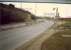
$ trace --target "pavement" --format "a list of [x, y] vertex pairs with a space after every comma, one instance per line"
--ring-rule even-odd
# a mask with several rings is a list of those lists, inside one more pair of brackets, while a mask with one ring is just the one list
[[23, 27], [17, 28], [12, 29], [3, 31], [0, 32], [0, 50], [15, 50], [15, 48], [17, 48], [21, 46], [30, 40], [31, 40], [40, 35], [40, 34], [44, 34], [41, 32], [43, 32], [48, 29], [54, 24], [53, 21], [45, 21], [43, 22], [37, 23], [37, 24]]
[[45, 31], [40, 35], [38, 37], [31, 40], [18, 48], [15, 49], [18, 50], [41, 50], [41, 46], [43, 42], [51, 36], [57, 31], [53, 29], [55, 28], [52, 26], [50, 28]]
[[[50, 37], [50, 36], [54, 34], [54, 30], [53, 29], [47, 33], [46, 31], [43, 36], [42, 34], [40, 37], [41, 38], [37, 38], [33, 41], [27, 43], [31, 43], [29, 44], [30, 45], [26, 44], [18, 48], [15, 49], [18, 50], [41, 50], [41, 46], [45, 39]], [[52, 34], [52, 32], [53, 32], [53, 33]]]
[[[56, 30], [54, 29], [58, 26], [56, 25], [60, 25], [62, 23], [60, 22], [58, 23], [57, 23], [53, 25], [48, 29], [44, 32], [42, 33], [44, 34], [42, 34], [38, 37], [34, 39], [30, 40], [30, 41], [23, 45], [18, 48], [15, 49], [17, 50], [41, 50], [42, 44], [45, 40], [50, 38], [54, 33], [59, 31], [60, 30]], [[43, 48], [43, 50], [44, 50], [44, 49]]]

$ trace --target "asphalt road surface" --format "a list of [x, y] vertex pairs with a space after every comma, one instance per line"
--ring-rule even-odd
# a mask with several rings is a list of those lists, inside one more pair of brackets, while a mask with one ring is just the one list
[[37, 24], [23, 27], [17, 28], [12, 29], [3, 31], [0, 32], [0, 50], [13, 50], [18, 47], [30, 40], [40, 35], [41, 33], [42, 35], [42, 31], [43, 32], [53, 25], [55, 23], [52, 21], [46, 21], [38, 23]]

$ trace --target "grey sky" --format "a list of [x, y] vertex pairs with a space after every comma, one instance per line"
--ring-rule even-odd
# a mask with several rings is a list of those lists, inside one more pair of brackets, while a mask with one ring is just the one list
[[18, 1], [29, 2], [54, 2], [57, 3], [55, 2], [60, 3], [71, 3], [71, 0], [0, 0], [1, 1]]

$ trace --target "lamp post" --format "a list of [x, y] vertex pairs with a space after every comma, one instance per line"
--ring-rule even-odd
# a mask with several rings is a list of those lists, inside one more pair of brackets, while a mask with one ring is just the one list
[[58, 20], [59, 16], [58, 8], [53, 8], [54, 11], [55, 9], [55, 14], [54, 23], [56, 24]]

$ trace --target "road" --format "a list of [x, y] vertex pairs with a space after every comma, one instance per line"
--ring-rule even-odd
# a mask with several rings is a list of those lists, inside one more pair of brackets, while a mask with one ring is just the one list
[[43, 32], [54, 24], [54, 22], [52, 21], [46, 21], [38, 23], [37, 24], [23, 27], [11, 29], [10, 30], [2, 31], [0, 33], [0, 50], [13, 50], [18, 47], [30, 40], [40, 35], [41, 33], [42, 35], [42, 31]]

